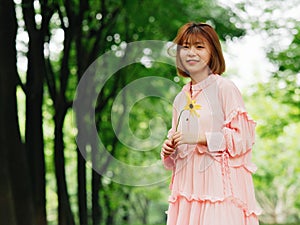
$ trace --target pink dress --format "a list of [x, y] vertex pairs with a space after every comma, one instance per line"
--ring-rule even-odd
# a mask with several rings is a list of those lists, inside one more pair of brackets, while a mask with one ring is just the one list
[[[236, 86], [229, 80], [218, 75], [211, 74], [204, 80], [194, 85], [186, 84], [174, 100], [172, 127], [167, 136], [172, 136], [176, 129], [185, 132], [201, 132], [205, 134], [207, 139], [207, 146], [192, 144], [185, 144], [178, 147], [175, 153], [166, 158], [162, 158], [165, 168], [173, 170], [172, 179], [170, 186], [171, 192], [169, 203], [167, 225], [259, 225], [258, 216], [261, 210], [255, 198], [252, 174], [256, 170], [256, 166], [251, 162], [252, 145], [255, 139], [255, 122], [248, 116], [240, 93]], [[187, 110], [183, 110], [187, 104], [187, 94], [200, 106], [197, 112], [198, 116]]]

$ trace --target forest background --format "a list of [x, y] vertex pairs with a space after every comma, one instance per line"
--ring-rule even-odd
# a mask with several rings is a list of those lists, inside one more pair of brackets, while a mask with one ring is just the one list
[[[160, 146], [171, 124], [172, 100], [182, 84], [186, 81], [176, 76], [173, 57], [165, 55], [165, 45], [175, 37], [178, 27], [189, 21], [209, 22], [215, 28], [221, 38], [228, 66], [225, 76], [236, 81], [242, 92], [249, 112], [257, 123], [257, 136], [252, 159], [258, 167], [254, 180], [257, 198], [264, 211], [260, 218], [262, 224], [300, 224], [300, 144], [298, 136], [300, 131], [300, 37], [299, 0], [226, 1], [196, 0], [151, 1], [101, 0], [97, 1], [87, 0], [0, 0], [0, 86], [0, 130], [0, 225], [56, 225], [94, 225], [105, 224], [113, 225], [164, 224], [170, 174], [164, 170], [159, 161]], [[83, 99], [77, 89], [88, 69], [92, 80], [82, 89]], [[121, 164], [137, 166], [124, 171]], [[100, 70], [89, 69], [95, 60]], [[246, 40], [253, 46], [242, 48]], [[131, 50], [130, 43], [137, 43]], [[248, 61], [240, 61], [243, 55]], [[98, 130], [95, 136], [92, 127]]]

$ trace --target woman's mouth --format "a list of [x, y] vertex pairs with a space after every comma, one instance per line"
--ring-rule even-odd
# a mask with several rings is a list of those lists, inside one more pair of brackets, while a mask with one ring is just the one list
[[187, 63], [192, 65], [198, 63], [199, 61], [200, 60], [193, 59], [190, 59], [186, 60]]

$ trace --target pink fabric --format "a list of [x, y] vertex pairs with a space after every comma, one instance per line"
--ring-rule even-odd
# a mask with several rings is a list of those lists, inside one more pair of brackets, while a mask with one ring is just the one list
[[172, 180], [170, 185], [171, 193], [169, 197], [168, 225], [258, 225], [258, 215], [262, 212], [256, 201], [252, 178], [252, 174], [257, 168], [251, 161], [252, 146], [255, 140], [255, 122], [248, 116], [240, 93], [236, 86], [229, 80], [218, 75], [211, 75], [203, 81], [195, 85], [187, 84], [175, 98], [174, 105], [172, 127], [168, 135], [169, 139], [176, 130], [179, 115], [186, 103], [186, 97], [184, 92], [188, 92], [197, 103], [201, 105], [201, 109], [197, 111], [201, 117], [192, 116], [188, 110], [182, 112], [177, 129], [183, 132], [198, 132], [204, 134], [207, 139], [207, 146], [186, 144], [178, 147], [175, 153], [168, 157], [162, 157], [164, 165], [167, 169], [173, 170]]

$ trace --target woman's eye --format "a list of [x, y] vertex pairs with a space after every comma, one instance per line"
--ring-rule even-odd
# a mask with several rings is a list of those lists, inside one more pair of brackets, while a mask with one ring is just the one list
[[200, 45], [198, 45], [197, 48], [200, 49], [204, 48], [204, 46]]
[[188, 48], [190, 47], [187, 45], [183, 45], [182, 47], [187, 49]]

